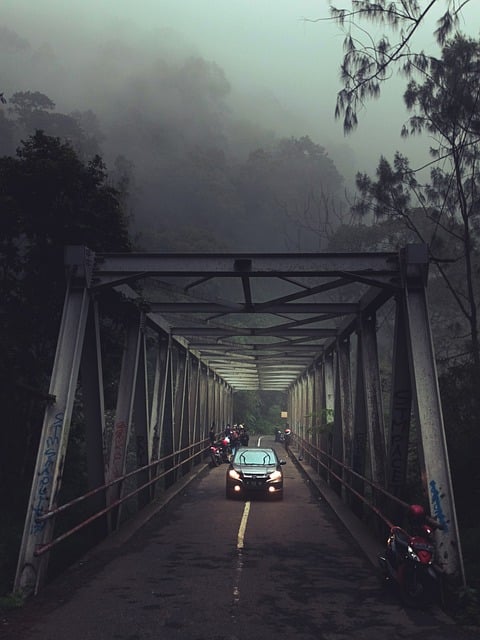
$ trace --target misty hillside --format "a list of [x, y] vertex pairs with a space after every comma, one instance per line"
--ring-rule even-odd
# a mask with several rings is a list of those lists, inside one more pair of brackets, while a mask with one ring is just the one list
[[0, 27], [0, 50], [2, 57], [2, 89], [8, 101], [2, 107], [0, 153], [11, 156], [22, 139], [38, 130], [70, 141], [82, 158], [88, 159], [97, 152], [105, 161], [113, 183], [123, 191], [131, 222], [131, 232], [139, 248], [153, 250], [317, 250], [326, 246], [327, 238], [344, 216], [344, 181], [325, 148], [309, 137], [294, 114], [289, 113], [269, 90], [256, 90], [255, 96], [235, 90], [220, 63], [206, 59], [171, 29], [154, 29], [147, 38], [125, 33], [99, 41], [86, 35], [79, 55], [80, 35], [68, 47], [65, 33], [58, 32], [56, 39], [43, 40], [5, 25]]

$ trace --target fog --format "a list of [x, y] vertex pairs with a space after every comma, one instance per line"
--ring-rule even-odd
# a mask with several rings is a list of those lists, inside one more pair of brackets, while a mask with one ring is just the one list
[[[390, 159], [397, 149], [409, 157], [413, 167], [428, 162], [428, 139], [401, 140], [399, 132], [408, 115], [401, 99], [407, 79], [394, 77], [383, 89], [379, 101], [369, 101], [359, 115], [359, 128], [345, 138], [341, 121], [334, 118], [344, 34], [328, 17], [328, 2], [319, 0], [141, 0], [135, 3], [119, 0], [3, 0], [0, 6], [1, 39], [0, 88], [7, 97], [18, 91], [40, 91], [54, 101], [59, 112], [90, 111], [97, 115], [102, 136], [101, 151], [110, 165], [120, 153], [134, 163], [144, 201], [134, 213], [146, 221], [152, 206], [144, 200], [158, 178], [165, 165], [165, 155], [153, 153], [152, 142], [175, 153], [188, 146], [220, 147], [239, 160], [257, 147], [267, 144], [269, 137], [308, 137], [323, 148], [344, 179], [343, 188], [350, 192], [356, 171], [373, 173], [381, 153]], [[472, 2], [464, 9], [466, 31], [477, 37], [480, 14], [480, 3]], [[416, 48], [433, 48], [433, 23], [427, 24], [414, 44]], [[181, 66], [190, 57], [204, 62], [199, 66]], [[202, 75], [204, 86], [195, 86]]]

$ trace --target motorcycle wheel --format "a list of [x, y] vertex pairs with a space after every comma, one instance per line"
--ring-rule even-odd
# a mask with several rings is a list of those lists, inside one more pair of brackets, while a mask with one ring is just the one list
[[211, 456], [211, 466], [214, 467], [219, 466], [220, 462], [218, 456], [212, 453]]
[[427, 584], [425, 583], [424, 576], [421, 576], [413, 569], [406, 570], [400, 585], [400, 593], [403, 604], [407, 607], [420, 609], [423, 608], [429, 604], [431, 600], [431, 594]]

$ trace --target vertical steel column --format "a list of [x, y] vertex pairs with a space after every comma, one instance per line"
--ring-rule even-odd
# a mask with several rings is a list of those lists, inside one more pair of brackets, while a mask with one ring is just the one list
[[62, 480], [63, 470], [82, 352], [89, 305], [89, 293], [86, 288], [74, 290], [72, 280], [67, 289], [49, 392], [56, 400], [45, 409], [42, 431], [23, 533], [14, 585], [14, 590], [23, 592], [27, 594], [36, 593], [45, 580], [49, 555], [35, 556], [35, 550], [38, 545], [49, 543], [52, 539], [54, 524], [53, 520], [37, 522], [37, 518], [56, 507]]
[[[319, 452], [317, 456], [319, 460], [324, 461], [320, 452], [324, 442], [324, 431], [325, 427], [324, 422], [324, 402], [325, 398], [324, 375], [324, 367], [323, 358], [316, 361], [314, 374], [315, 378], [314, 386], [315, 402], [315, 425], [313, 441], [314, 446], [318, 448]], [[315, 461], [315, 467], [318, 473], [324, 476], [324, 470], [319, 461]]]
[[222, 381], [216, 373], [215, 375], [215, 414], [216, 418], [222, 422], [224, 422], [222, 410]]
[[333, 353], [327, 354], [324, 359], [324, 384], [325, 392], [324, 403], [326, 423], [329, 424], [333, 423], [334, 415], [334, 368]]
[[228, 406], [228, 385], [224, 380], [222, 383], [222, 413], [224, 421], [229, 422], [231, 425], [233, 422], [232, 418], [231, 418]]
[[[334, 353], [329, 353], [324, 358], [324, 379], [325, 421], [326, 427], [322, 445], [322, 449], [328, 453], [328, 455], [332, 455], [333, 447], [333, 434], [335, 414], [335, 406], [334, 361]], [[331, 466], [331, 461], [326, 459], [329, 470]], [[330, 484], [331, 479], [329, 473], [326, 478]]]
[[218, 408], [220, 417], [223, 422], [226, 422], [226, 415], [224, 401], [224, 385], [222, 380], [218, 378], [217, 382], [218, 388]]
[[372, 314], [366, 317], [362, 316], [360, 320], [360, 338], [362, 345], [363, 388], [368, 434], [370, 467], [371, 479], [382, 486], [385, 486], [386, 473], [385, 468], [385, 459], [386, 455], [382, 396], [378, 360], [376, 333], [376, 316]]
[[194, 363], [192, 361], [190, 372], [191, 376], [190, 381], [190, 400], [189, 411], [191, 426], [192, 442], [195, 442], [200, 439], [203, 435], [201, 430], [199, 397], [200, 381], [200, 363], [196, 358]]
[[341, 428], [343, 443], [342, 447], [343, 451], [343, 464], [351, 468], [352, 462], [354, 419], [350, 356], [350, 339], [346, 338], [337, 342], [337, 382], [339, 389], [339, 405], [336, 411], [338, 411]]
[[157, 335], [157, 349], [153, 390], [149, 437], [149, 460], [154, 461], [160, 459], [160, 450], [162, 441], [164, 414], [165, 409], [166, 385], [170, 363], [169, 362], [170, 351], [168, 338], [162, 335]]
[[[188, 432], [184, 425], [185, 417], [185, 402], [187, 366], [186, 352], [177, 345], [176, 352], [177, 357], [176, 360], [177, 363], [175, 381], [174, 408], [174, 440], [176, 452], [188, 445]], [[177, 464], [186, 457], [186, 453], [175, 455], [175, 460]], [[184, 471], [183, 467], [179, 467], [176, 472], [176, 478], [179, 479]]]
[[293, 392], [292, 385], [290, 385], [287, 390], [287, 400], [286, 404], [287, 414], [287, 423], [292, 419], [293, 411], [293, 400], [292, 396]]
[[[363, 342], [360, 336], [360, 324], [358, 324], [357, 331], [356, 370], [354, 409], [353, 438], [352, 449], [352, 470], [365, 477], [367, 465], [367, 449], [368, 435], [364, 377], [364, 363]], [[356, 499], [352, 494], [350, 498], [351, 509], [361, 518], [363, 514], [363, 504]], [[352, 476], [352, 487], [363, 496], [364, 488], [364, 482], [355, 476]]]
[[306, 435], [305, 425], [306, 417], [306, 377], [304, 373], [300, 379], [300, 406], [301, 410], [300, 415], [300, 434], [303, 439]]
[[[347, 466], [351, 467], [351, 458], [353, 431], [353, 410], [350, 365], [350, 340], [347, 338], [337, 341], [337, 357], [335, 395], [335, 406], [334, 421], [335, 427], [333, 445], [333, 456]], [[344, 481], [349, 481], [348, 474], [344, 466], [340, 466], [337, 471]], [[338, 486], [338, 493], [342, 495], [345, 499], [347, 495], [343, 486]]]
[[215, 421], [215, 424], [222, 424], [221, 428], [224, 428], [226, 426], [222, 422], [217, 410], [217, 394], [216, 375], [214, 371], [212, 371], [211, 386], [211, 404], [212, 420]]
[[327, 440], [328, 444], [323, 448], [330, 454], [331, 452], [331, 441], [332, 443], [331, 430], [333, 428], [334, 414], [334, 371], [333, 352], [325, 356], [323, 365], [324, 369], [324, 411], [326, 428]]
[[219, 433], [222, 427], [215, 418], [214, 405], [213, 373], [208, 366], [207, 368], [206, 375], [206, 386], [207, 406], [208, 424], [209, 428], [213, 423], [215, 426], [216, 432]]
[[[303, 438], [307, 441], [311, 443], [313, 431], [313, 376], [312, 371], [307, 370], [305, 373], [304, 392], [304, 433]], [[304, 450], [302, 446], [299, 452], [300, 459], [302, 459], [304, 455]]]
[[425, 247], [408, 246], [405, 257], [405, 295], [408, 326], [410, 369], [413, 380], [415, 393], [415, 412], [420, 434], [426, 484], [432, 514], [444, 528], [436, 532], [439, 560], [447, 574], [465, 586], [465, 577], [455, 505], [441, 405], [435, 359], [429, 319], [425, 286], [428, 261]]
[[[193, 357], [189, 350], [187, 350], [185, 355], [186, 359], [185, 382], [185, 393], [183, 419], [182, 421], [184, 426], [184, 434], [183, 442], [185, 442], [185, 446], [189, 446], [193, 444], [194, 440], [195, 422], [194, 405], [195, 399], [194, 368]], [[185, 471], [190, 470], [193, 465], [193, 461], [190, 461], [185, 467]], [[193, 450], [188, 450], [188, 457], [192, 456]]]
[[[324, 371], [322, 361], [317, 361], [315, 364], [315, 411], [315, 417], [316, 415], [314, 438], [313, 442], [315, 447], [321, 447], [324, 415], [323, 416], [324, 400], [324, 377], [323, 375]], [[321, 473], [321, 467], [317, 462], [316, 467], [317, 473]]]
[[400, 498], [404, 498], [406, 481], [412, 405], [412, 382], [410, 374], [407, 337], [407, 331], [405, 313], [405, 302], [403, 296], [397, 296], [392, 367], [392, 383], [390, 403], [390, 428], [388, 432], [387, 461], [387, 491]]
[[[103, 382], [98, 305], [97, 301], [93, 300], [89, 311], [80, 370], [80, 376], [83, 393], [83, 406], [85, 418], [85, 432], [87, 465], [88, 489], [92, 490], [105, 484], [106, 451], [105, 432], [105, 416]], [[88, 500], [93, 512], [98, 512], [106, 507], [106, 498], [104, 493], [99, 493]], [[99, 539], [105, 536], [107, 532], [106, 519], [91, 524], [95, 527], [95, 534]]]
[[190, 419], [189, 409], [190, 405], [190, 384], [191, 380], [190, 371], [191, 363], [190, 354], [188, 350], [182, 351], [183, 355], [183, 373], [182, 380], [183, 384], [182, 388], [181, 405], [181, 432], [182, 434], [180, 440], [182, 448], [188, 446], [191, 442]]
[[[137, 469], [148, 465], [149, 459], [148, 445], [149, 435], [149, 412], [148, 401], [147, 364], [145, 326], [145, 316], [141, 313], [140, 322], [140, 340], [137, 372], [134, 395], [134, 401], [133, 422], [135, 433], [136, 459]], [[144, 489], [138, 496], [138, 506], [145, 506], [150, 500], [153, 492], [149, 489]], [[148, 470], [137, 473], [137, 487], [141, 486], [147, 483], [150, 477], [150, 472]]]
[[[131, 320], [127, 328], [120, 377], [110, 453], [106, 476], [106, 481], [110, 482], [125, 475], [127, 452], [132, 424], [134, 406], [136, 382], [140, 355], [141, 333], [140, 321], [137, 317], [135, 320]], [[107, 491], [107, 504], [111, 505], [122, 496], [122, 483], [118, 482]], [[121, 513], [121, 507], [111, 511], [110, 524], [110, 529], [116, 529], [120, 521]]]
[[233, 389], [230, 387], [228, 387], [227, 400], [227, 419], [229, 422], [233, 422]]
[[291, 426], [294, 431], [295, 428], [295, 414], [296, 408], [295, 404], [295, 400], [296, 380], [289, 388], [287, 412], [288, 415], [287, 422]]
[[[175, 371], [174, 354], [175, 352], [172, 340], [170, 336], [168, 347], [167, 374], [165, 384], [165, 398], [162, 441], [161, 446], [161, 457], [167, 457], [164, 464], [164, 470], [167, 471], [173, 468], [174, 438], [174, 375]], [[173, 474], [171, 473], [165, 475], [165, 489], [172, 485], [174, 481]]]
[[355, 388], [354, 423], [353, 445], [352, 458], [352, 466], [354, 471], [361, 475], [365, 475], [366, 467], [367, 444], [368, 438], [366, 409], [364, 387], [364, 367], [363, 362], [364, 356], [363, 354], [362, 341], [357, 333], [356, 379]]
[[308, 419], [309, 411], [309, 380], [308, 371], [305, 371], [303, 379], [303, 436], [305, 440], [308, 436], [308, 431], [309, 417]]
[[301, 438], [305, 438], [305, 377], [306, 376], [302, 375], [299, 380], [299, 409], [300, 407], [299, 416], [299, 426], [298, 431]]
[[316, 443], [317, 424], [318, 418], [318, 408], [317, 385], [317, 367], [315, 362], [312, 367], [311, 376], [311, 431], [309, 440], [314, 446]]
[[[334, 407], [332, 431], [332, 442], [331, 453], [335, 461], [332, 461], [331, 468], [334, 474], [340, 477], [343, 475], [343, 467], [336, 461], [343, 462], [344, 453], [343, 440], [343, 428], [342, 415], [343, 399], [342, 397], [343, 389], [340, 382], [340, 375], [338, 359], [338, 343], [335, 355], [336, 366], [334, 366], [335, 383], [334, 388]], [[329, 480], [331, 485], [338, 494], [342, 496], [342, 485], [337, 479], [331, 476]]]
[[306, 377], [306, 439], [311, 440], [313, 421], [313, 397], [312, 399], [313, 393], [312, 394], [313, 385], [312, 372], [307, 370]]
[[304, 438], [308, 439], [311, 432], [310, 430], [311, 418], [311, 400], [310, 396], [311, 390], [311, 381], [308, 369], [304, 377]]
[[217, 374], [214, 374], [214, 385], [215, 407], [215, 417], [217, 421], [224, 423], [223, 416], [221, 410], [221, 388], [219, 378]]
[[294, 392], [294, 404], [295, 408], [294, 413], [294, 430], [299, 432], [300, 425], [301, 415], [300, 392], [300, 381], [297, 379], [295, 383]]
[[200, 422], [201, 433], [206, 437], [212, 425], [209, 420], [207, 395], [208, 393], [208, 381], [207, 379], [208, 369], [199, 362], [200, 384], [199, 392]]
[[233, 420], [233, 390], [231, 386], [227, 384], [227, 418], [231, 423]]

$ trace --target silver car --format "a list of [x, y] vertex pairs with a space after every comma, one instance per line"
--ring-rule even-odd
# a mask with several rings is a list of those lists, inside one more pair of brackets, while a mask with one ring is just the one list
[[247, 498], [258, 497], [283, 499], [283, 472], [282, 467], [287, 461], [278, 458], [277, 454], [273, 448], [240, 448], [229, 465], [226, 475], [226, 498]]

